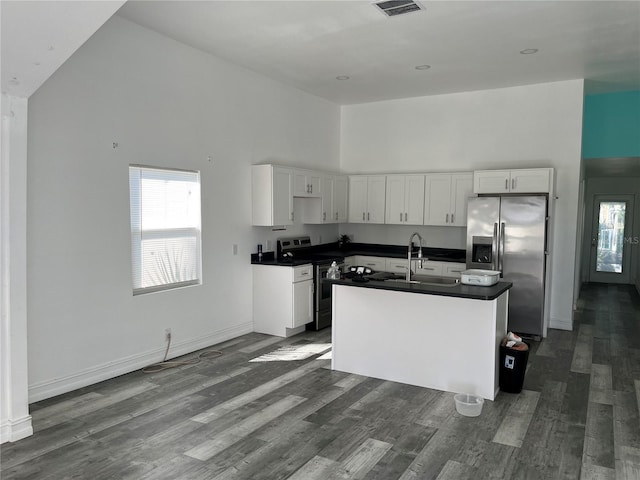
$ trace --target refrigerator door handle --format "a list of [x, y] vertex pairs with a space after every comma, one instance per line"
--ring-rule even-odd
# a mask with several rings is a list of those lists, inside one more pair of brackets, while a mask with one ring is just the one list
[[502, 278], [503, 264], [504, 251], [505, 243], [505, 222], [502, 222], [500, 226], [499, 243], [500, 241], [498, 252], [498, 256], [499, 262], [498, 269], [501, 273]]
[[491, 267], [493, 270], [497, 270], [498, 264], [498, 223], [494, 223], [492, 242], [492, 258]]

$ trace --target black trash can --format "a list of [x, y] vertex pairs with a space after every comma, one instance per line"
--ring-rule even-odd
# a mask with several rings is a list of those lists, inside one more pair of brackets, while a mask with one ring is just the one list
[[523, 386], [525, 374], [529, 354], [528, 343], [526, 350], [519, 350], [502, 345], [500, 347], [500, 357], [499, 384], [500, 390], [510, 393], [520, 393]]

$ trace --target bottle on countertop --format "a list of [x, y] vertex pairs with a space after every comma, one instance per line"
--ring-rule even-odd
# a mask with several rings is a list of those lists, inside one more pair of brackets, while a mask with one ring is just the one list
[[337, 265], [336, 261], [333, 261], [327, 272], [327, 278], [332, 279], [340, 279], [340, 270], [338, 266]]
[[260, 262], [262, 261], [263, 253], [262, 248], [262, 244], [258, 244], [257, 246], [258, 254], [258, 261]]

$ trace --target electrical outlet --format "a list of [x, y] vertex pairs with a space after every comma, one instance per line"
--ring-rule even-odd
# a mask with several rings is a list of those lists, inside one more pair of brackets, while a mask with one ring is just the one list
[[171, 332], [171, 328], [166, 328], [165, 331], [165, 341], [170, 341], [172, 333]]

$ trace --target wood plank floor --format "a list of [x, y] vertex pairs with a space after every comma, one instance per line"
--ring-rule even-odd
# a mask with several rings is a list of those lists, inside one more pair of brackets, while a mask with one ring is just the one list
[[533, 345], [522, 394], [500, 393], [494, 402], [485, 402], [481, 417], [467, 418], [456, 413], [452, 394], [333, 371], [328, 360], [320, 360], [317, 353], [306, 360], [258, 362], [248, 361], [283, 346], [330, 342], [330, 331], [310, 332], [284, 340], [253, 333], [215, 346], [225, 355], [196, 365], [149, 375], [136, 372], [31, 405], [35, 435], [1, 447], [1, 479], [253, 479], [377, 479], [381, 480], [404, 479], [640, 479], [640, 297], [631, 286], [586, 284], [583, 289], [573, 332], [550, 330], [547, 339]]

